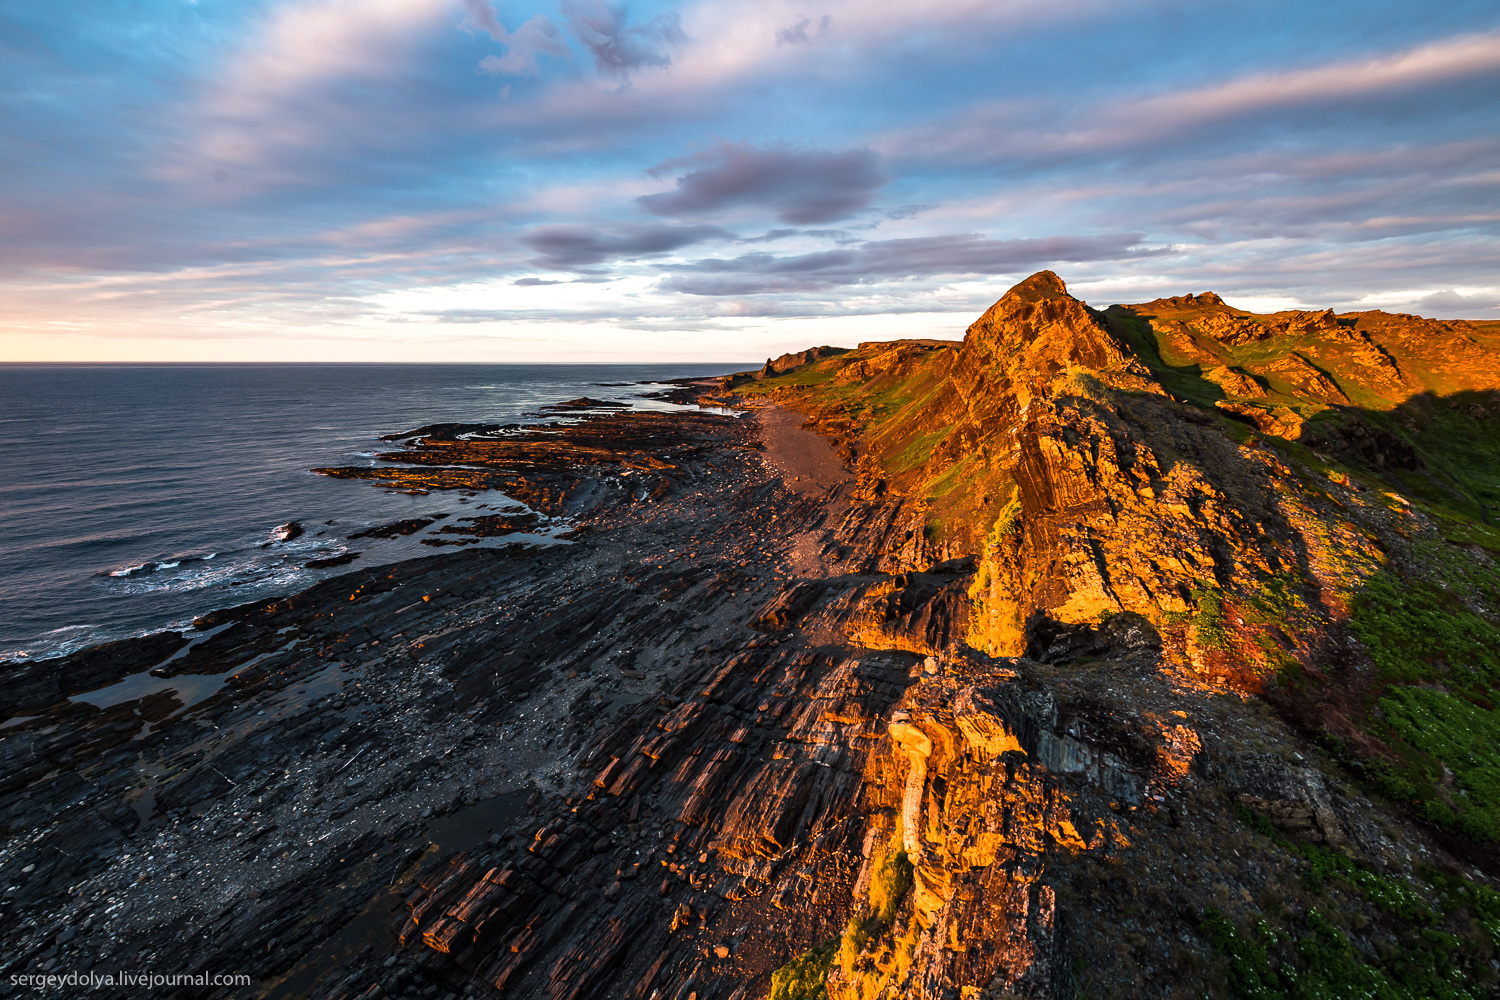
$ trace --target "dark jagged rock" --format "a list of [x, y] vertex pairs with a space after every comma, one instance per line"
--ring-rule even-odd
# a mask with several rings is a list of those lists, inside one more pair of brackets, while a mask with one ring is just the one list
[[348, 565], [362, 556], [360, 552], [346, 552], [339, 555], [311, 560], [303, 564], [304, 569], [312, 569], [333, 568]]
[[0, 663], [0, 673], [5, 679], [0, 687], [0, 716], [18, 715], [56, 705], [60, 699], [118, 682], [131, 674], [145, 670], [179, 650], [188, 640], [179, 632], [163, 632], [144, 637], [123, 639], [88, 648], [66, 656], [35, 661], [13, 661]]
[[428, 517], [405, 519], [356, 532], [348, 536], [350, 540], [366, 538], [378, 538], [385, 539], [414, 534], [429, 526], [442, 518], [447, 518], [448, 514], [436, 514]]

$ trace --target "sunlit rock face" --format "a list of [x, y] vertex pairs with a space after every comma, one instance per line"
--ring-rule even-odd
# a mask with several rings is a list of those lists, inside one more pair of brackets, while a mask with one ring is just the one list
[[[579, 750], [580, 787], [509, 856], [459, 857], [423, 878], [401, 917], [403, 941], [436, 965], [514, 996], [860, 1000], [1232, 995], [1227, 947], [1248, 939], [1301, 977], [1415, 976], [1378, 947], [1444, 923], [1453, 941], [1485, 896], [1471, 882], [1422, 882], [1420, 858], [1439, 858], [1456, 879], [1486, 879], [1487, 849], [1429, 824], [1478, 794], [1434, 781], [1430, 799], [1376, 800], [1362, 775], [1390, 773], [1419, 756], [1389, 691], [1427, 698], [1464, 678], [1447, 652], [1395, 673], [1381, 632], [1397, 614], [1369, 617], [1374, 583], [1401, 572], [1413, 587], [1444, 587], [1442, 611], [1479, 633], [1494, 612], [1493, 539], [1478, 518], [1425, 506], [1402, 493], [1417, 476], [1456, 497], [1474, 484], [1425, 428], [1492, 421], [1500, 335], [1479, 326], [1324, 312], [1249, 315], [1208, 292], [1097, 312], [1045, 271], [1017, 285], [970, 327], [963, 342], [907, 341], [789, 357], [726, 383], [718, 401], [753, 408], [769, 400], [804, 411], [853, 471], [850, 483], [777, 512], [789, 553], [733, 644], [704, 646], [672, 695], [633, 706]], [[1338, 952], [1341, 972], [1310, 965], [1305, 940]], [[1482, 974], [1484, 940], [1450, 951]]]

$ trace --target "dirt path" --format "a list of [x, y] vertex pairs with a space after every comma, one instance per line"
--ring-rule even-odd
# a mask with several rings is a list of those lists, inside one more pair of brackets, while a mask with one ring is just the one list
[[798, 411], [773, 405], [761, 409], [755, 417], [759, 424], [763, 463], [771, 474], [780, 476], [786, 488], [805, 498], [826, 499], [825, 515], [806, 530], [792, 534], [787, 550], [786, 567], [791, 577], [822, 578], [836, 571], [827, 559], [833, 528], [840, 522], [848, 506], [848, 498], [856, 476], [844, 466], [831, 440], [804, 426], [807, 417]]
[[787, 488], [805, 496], [821, 496], [853, 480], [853, 474], [846, 469], [829, 439], [804, 426], [807, 416], [794, 410], [772, 405], [759, 411], [756, 417], [761, 429], [761, 439], [764, 446], [763, 459], [773, 472], [782, 476]]

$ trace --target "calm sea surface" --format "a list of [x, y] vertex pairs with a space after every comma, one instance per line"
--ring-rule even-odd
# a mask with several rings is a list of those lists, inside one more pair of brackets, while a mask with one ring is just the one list
[[[461, 504], [457, 492], [413, 496], [313, 475], [312, 466], [373, 463], [379, 436], [438, 421], [509, 422], [545, 404], [583, 396], [627, 401], [658, 388], [651, 380], [718, 374], [749, 365], [50, 365], [0, 364], [0, 658], [51, 656], [103, 640], [179, 625], [208, 610], [298, 590], [328, 575], [444, 550], [418, 545], [418, 537], [347, 541], [349, 533], [400, 519], [445, 512], [455, 517], [505, 505], [487, 494]], [[362, 553], [350, 567], [308, 570], [304, 563], [348, 551]], [[280, 526], [296, 521], [306, 530], [289, 541]]]

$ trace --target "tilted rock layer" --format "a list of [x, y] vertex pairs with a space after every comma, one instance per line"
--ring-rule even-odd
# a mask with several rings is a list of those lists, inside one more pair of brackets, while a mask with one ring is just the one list
[[[1412, 683], [1485, 666], [1415, 647], [1404, 673], [1372, 650], [1393, 611], [1371, 612], [1368, 590], [1398, 572], [1464, 604], [1479, 630], [1495, 622], [1487, 471], [1423, 449], [1422, 433], [1453, 414], [1490, 426], [1500, 341], [1495, 327], [1363, 314], [1295, 313], [1253, 317], [1208, 294], [1096, 312], [1046, 271], [1020, 283], [972, 326], [961, 344], [912, 340], [798, 358], [725, 383], [725, 403], [795, 406], [834, 441], [857, 478], [793, 531], [791, 573], [753, 620], [766, 637], [706, 669], [663, 707], [639, 709], [582, 754], [593, 778], [516, 858], [455, 859], [411, 898], [403, 941], [436, 949], [490, 987], [529, 996], [926, 998], [1271, 995], [1358, 983], [1393, 996], [1491, 995], [1500, 899], [1488, 886], [1496, 861], [1484, 832], [1483, 767], [1459, 788], [1442, 757], [1442, 716], [1390, 722]], [[611, 855], [616, 881], [549, 917], [532, 903], [641, 803], [665, 819], [657, 865]], [[1459, 708], [1486, 712], [1484, 676]], [[1482, 570], [1445, 577], [1444, 559], [1468, 560]], [[634, 951], [623, 928], [641, 927]]]
[[[17, 829], [0, 863], [30, 863], [8, 949], [28, 962], [80, 954], [59, 920], [103, 900], [99, 925], [123, 937], [114, 959], [195, 952], [255, 969], [265, 996], [720, 1000], [1378, 996], [1471, 998], [1500, 995], [1500, 698], [1500, 531], [1500, 325], [1307, 311], [1255, 316], [1206, 293], [1096, 311], [1046, 271], [1013, 288], [956, 342], [911, 340], [805, 352], [679, 395], [751, 413], [596, 413], [562, 430], [438, 425], [405, 434], [381, 467], [322, 470], [388, 488], [500, 490], [533, 509], [523, 522], [490, 517], [486, 530], [566, 520], [573, 546], [468, 553], [336, 580], [302, 596], [206, 617], [193, 640], [172, 633], [47, 664], [17, 665], [1, 807]], [[234, 672], [223, 692], [185, 710], [170, 697], [97, 711], [71, 701], [73, 676], [103, 684], [175, 655], [164, 671]], [[236, 873], [202, 901], [168, 879], [213, 848]], [[153, 848], [102, 790], [133, 777], [132, 754], [151, 774], [130, 792]], [[158, 883], [106, 858], [124, 849], [173, 871]], [[421, 800], [451, 802], [441, 828]], [[797, 409], [822, 439], [781, 418]], [[348, 720], [323, 734], [329, 704]]]

